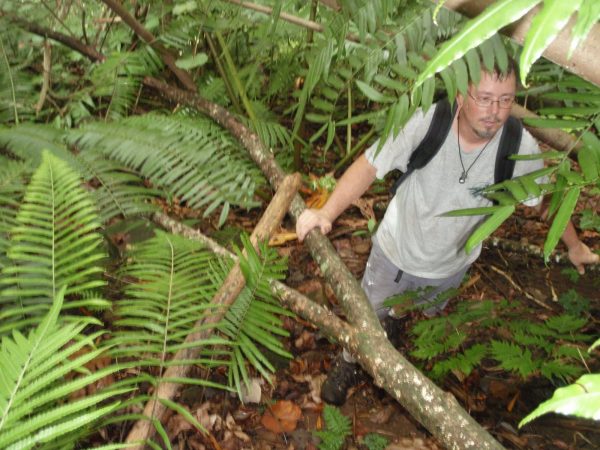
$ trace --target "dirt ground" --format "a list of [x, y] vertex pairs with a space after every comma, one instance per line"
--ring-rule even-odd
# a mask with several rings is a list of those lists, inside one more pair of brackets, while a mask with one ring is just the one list
[[[242, 405], [234, 396], [194, 388], [184, 391], [181, 400], [212, 432], [206, 437], [192, 431], [179, 416], [173, 416], [167, 428], [179, 439], [179, 449], [318, 449], [319, 440], [313, 432], [323, 428], [322, 410], [324, 406], [319, 396], [320, 389], [339, 347], [322, 336], [317, 329], [300, 319], [287, 319], [286, 326], [290, 333], [287, 346], [294, 356], [294, 360], [276, 359], [277, 368], [272, 385], [260, 384], [260, 403]], [[481, 364], [465, 380], [450, 373], [438, 383], [442, 388], [456, 396], [462, 406], [500, 442], [509, 449], [553, 450], [600, 449], [600, 428], [596, 422], [549, 414], [518, 430], [517, 426], [520, 420], [551, 395], [556, 387], [542, 377], [523, 379], [498, 367]], [[470, 271], [466, 289], [450, 302], [446, 312], [451, 312], [460, 301], [482, 299], [498, 301], [502, 299], [517, 300], [523, 305], [523, 313], [539, 317], [549, 317], [563, 309], [556, 300], [571, 289], [589, 301], [589, 324], [584, 332], [600, 336], [600, 280], [598, 268], [575, 281], [569, 272], [567, 263], [545, 265], [540, 257], [495, 246], [489, 241], [479, 259]], [[352, 390], [341, 412], [352, 420], [352, 432], [345, 445], [345, 449], [365, 449], [363, 438], [370, 433], [376, 433], [388, 439], [387, 449], [442, 449], [441, 445], [395, 401], [368, 379]], [[341, 314], [330, 288], [321, 277], [317, 266], [301, 244], [291, 240], [279, 248], [280, 253], [289, 258], [289, 273], [286, 283], [318, 302]], [[330, 237], [341, 257], [356, 277], [360, 280], [370, 248], [370, 236], [365, 232], [367, 220], [354, 207], [340, 218]], [[535, 217], [521, 211], [496, 231], [495, 236], [525, 245], [542, 245], [548, 227]], [[275, 432], [263, 422], [267, 407], [282, 401], [299, 408], [298, 419], [287, 432]], [[399, 350], [408, 356], [411, 349], [410, 328], [423, 318], [417, 313], [411, 313], [405, 324], [407, 341]], [[600, 248], [598, 233], [587, 231], [580, 235], [591, 248]], [[592, 373], [600, 371], [600, 361], [593, 358], [587, 362]], [[284, 228], [291, 229], [289, 222]]]

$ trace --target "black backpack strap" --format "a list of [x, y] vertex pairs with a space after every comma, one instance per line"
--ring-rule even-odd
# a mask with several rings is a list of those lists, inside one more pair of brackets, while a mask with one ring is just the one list
[[412, 172], [425, 166], [438, 152], [445, 140], [450, 130], [456, 109], [451, 106], [447, 99], [442, 99], [436, 104], [432, 120], [425, 136], [410, 156], [406, 171], [399, 177], [391, 188], [390, 192], [393, 196], [399, 187]]
[[516, 160], [509, 159], [509, 155], [517, 154], [519, 150], [522, 136], [523, 127], [521, 122], [514, 117], [510, 116], [504, 125], [496, 157], [494, 182], [499, 183], [505, 180], [512, 178]]

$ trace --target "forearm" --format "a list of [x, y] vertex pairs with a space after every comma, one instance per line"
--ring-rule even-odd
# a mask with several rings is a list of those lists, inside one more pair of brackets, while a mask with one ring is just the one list
[[561, 239], [567, 247], [569, 249], [573, 248], [581, 242], [577, 234], [577, 232], [572, 222], [573, 221], [569, 221], [565, 230], [561, 238]]
[[328, 200], [320, 211], [332, 222], [352, 203], [362, 196], [376, 178], [376, 169], [367, 160], [364, 153], [349, 167], [337, 183], [336, 187]]

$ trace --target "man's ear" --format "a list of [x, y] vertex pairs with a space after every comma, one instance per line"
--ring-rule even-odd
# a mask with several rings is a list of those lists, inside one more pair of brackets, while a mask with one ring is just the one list
[[463, 107], [464, 103], [464, 99], [465, 101], [463, 94], [460, 92], [458, 92], [455, 100], [457, 104], [457, 110], [459, 110]]

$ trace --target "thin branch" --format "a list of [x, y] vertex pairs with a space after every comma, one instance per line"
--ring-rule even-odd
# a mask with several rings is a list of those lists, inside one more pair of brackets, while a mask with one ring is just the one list
[[54, 9], [49, 6], [46, 2], [45, 0], [40, 0], [43, 5], [50, 13], [71, 36], [74, 37], [75, 35], [59, 16], [55, 13]]
[[[288, 22], [308, 29], [313, 31], [320, 32], [324, 32], [324, 27], [318, 23], [311, 20], [307, 20], [287, 13], [281, 12], [278, 18]], [[269, 16], [273, 15], [273, 8], [249, 2], [245, 2], [240, 0], [224, 0], [224, 1], [241, 6], [247, 9], [253, 10]], [[355, 42], [360, 42], [359, 37], [350, 33], [346, 35], [346, 39]]]
[[49, 88], [50, 84], [51, 62], [51, 46], [49, 41], [45, 41], [43, 49], [43, 81], [39, 99], [35, 107], [36, 114], [39, 114], [45, 102]]
[[92, 47], [87, 45], [76, 39], [62, 33], [56, 32], [32, 22], [27, 21], [17, 16], [0, 10], [0, 17], [5, 17], [14, 24], [32, 33], [58, 42], [80, 53], [85, 56], [93, 62], [104, 61], [105, 56]]
[[115, 0], [101, 0], [122, 19], [137, 35], [159, 52], [164, 62], [186, 89], [195, 92], [197, 89], [196, 85], [188, 72], [177, 67], [175, 57], [162, 45], [156, 40], [155, 36], [146, 29], [128, 10]]

